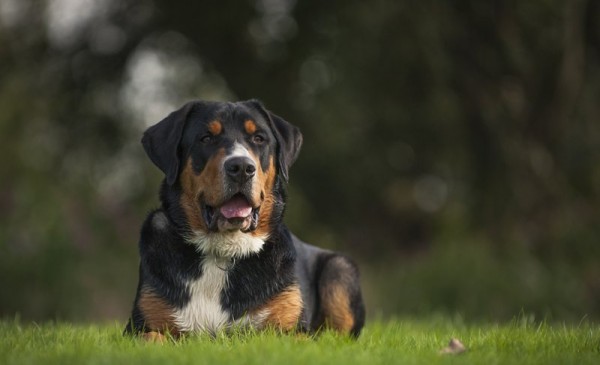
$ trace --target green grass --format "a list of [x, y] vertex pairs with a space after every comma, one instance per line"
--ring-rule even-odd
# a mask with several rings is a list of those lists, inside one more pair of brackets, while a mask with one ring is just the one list
[[[0, 322], [0, 364], [177, 364], [182, 363], [205, 364], [370, 364], [453, 364], [517, 364], [600, 364], [600, 326], [588, 323], [573, 326], [536, 323], [526, 317], [502, 325], [492, 324], [475, 325], [440, 317], [424, 320], [413, 319], [375, 322], [368, 325], [357, 341], [327, 331], [314, 338], [265, 332], [253, 333], [238, 332], [231, 335], [221, 335], [214, 339], [197, 335], [162, 345], [121, 336], [122, 325], [79, 325], [60, 323], [30, 324], [16, 320]], [[452, 337], [459, 338], [469, 350], [458, 355], [439, 355], [440, 351]]]

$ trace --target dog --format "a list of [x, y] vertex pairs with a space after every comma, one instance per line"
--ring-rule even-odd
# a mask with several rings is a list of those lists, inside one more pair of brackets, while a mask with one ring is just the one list
[[240, 326], [249, 326], [256, 329], [272, 328], [282, 332], [300, 331], [314, 333], [325, 326], [356, 337], [364, 326], [365, 314], [357, 265], [345, 255], [313, 246], [303, 242], [290, 233], [283, 221], [289, 170], [299, 154], [303, 139], [299, 129], [268, 110], [257, 99], [238, 102], [191, 101], [145, 131], [142, 140], [143, 148], [150, 159], [165, 175], [160, 188], [160, 208], [150, 213], [143, 224], [139, 245], [140, 260], [139, 281], [131, 315], [124, 333], [141, 335], [149, 339], [163, 339], [167, 334], [176, 337], [188, 333], [216, 333]]

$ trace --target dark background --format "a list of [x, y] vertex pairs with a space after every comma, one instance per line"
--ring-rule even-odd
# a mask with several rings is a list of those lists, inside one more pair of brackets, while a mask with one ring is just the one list
[[285, 221], [304, 240], [351, 253], [360, 264], [370, 318], [444, 313], [472, 320], [504, 320], [523, 313], [558, 321], [600, 320], [600, 2], [594, 0], [470, 1], [416, 1], [226, 0], [222, 1], [128, 0], [0, 0], [0, 317], [40, 320], [126, 320], [137, 280], [137, 244], [139, 228], [147, 212], [158, 205], [157, 192], [162, 175], [145, 156], [139, 142], [143, 130], [190, 99], [238, 100], [258, 97], [272, 110], [303, 129], [305, 144], [299, 159], [291, 171], [290, 202]]

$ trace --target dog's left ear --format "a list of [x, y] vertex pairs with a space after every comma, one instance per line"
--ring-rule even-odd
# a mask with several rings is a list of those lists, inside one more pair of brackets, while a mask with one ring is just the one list
[[145, 131], [141, 141], [146, 153], [155, 165], [162, 170], [165, 175], [168, 184], [173, 185], [177, 179], [180, 167], [180, 154], [179, 147], [188, 115], [193, 108], [195, 103], [191, 102], [186, 104], [179, 109], [171, 113], [165, 118]]
[[299, 128], [286, 121], [282, 118], [269, 111], [258, 100], [250, 100], [246, 102], [257, 109], [266, 117], [277, 142], [277, 153], [278, 167], [279, 171], [286, 182], [289, 180], [289, 169], [296, 160], [299, 154], [303, 142], [303, 138]]

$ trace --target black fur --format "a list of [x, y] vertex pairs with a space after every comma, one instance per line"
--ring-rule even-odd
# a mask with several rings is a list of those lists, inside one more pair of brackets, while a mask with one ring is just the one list
[[[192, 298], [185, 283], [203, 276], [201, 265], [206, 255], [185, 240], [192, 232], [181, 202], [183, 188], [179, 176], [186, 160], [191, 159], [195, 173], [200, 173], [212, 155], [225, 146], [226, 140], [244, 140], [248, 137], [234, 127], [234, 122], [248, 118], [255, 120], [266, 141], [263, 146], [246, 144], [260, 160], [261, 167], [265, 169], [271, 157], [275, 156], [277, 173], [272, 193], [275, 199], [269, 224], [269, 237], [259, 253], [232, 260], [227, 267], [228, 284], [220, 294], [220, 305], [230, 316], [232, 321], [240, 318], [294, 284], [299, 284], [304, 304], [298, 328], [315, 331], [322, 326], [327, 315], [321, 308], [320, 290], [330, 284], [341, 285], [348, 293], [354, 325], [350, 332], [357, 337], [364, 324], [364, 308], [360, 291], [358, 270], [355, 264], [341, 255], [306, 244], [292, 235], [282, 221], [285, 208], [286, 188], [290, 167], [298, 156], [303, 137], [297, 128], [269, 111], [257, 100], [236, 103], [204, 102], [200, 101], [188, 103], [145, 132], [142, 143], [148, 156], [166, 175], [160, 190], [161, 208], [149, 214], [143, 225], [139, 244], [140, 252], [139, 282], [131, 317], [126, 329], [126, 333], [138, 333], [151, 330], [145, 326], [146, 320], [139, 304], [142, 289], [150, 290], [175, 310], [183, 308]], [[229, 134], [217, 137], [210, 143], [201, 142], [200, 137], [206, 135], [207, 123], [216, 118], [223, 122]]]

